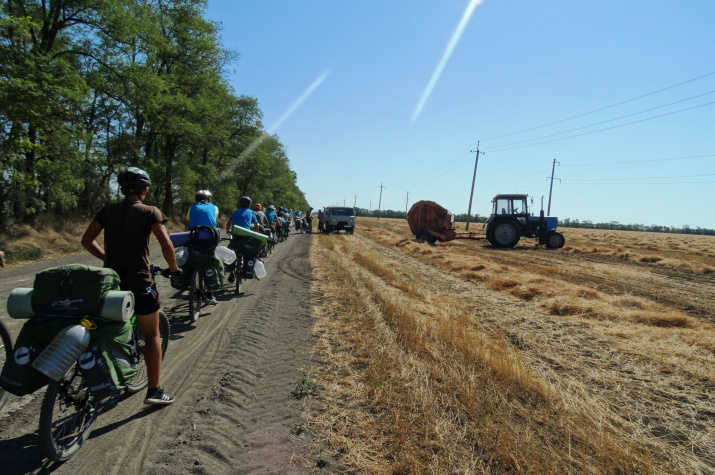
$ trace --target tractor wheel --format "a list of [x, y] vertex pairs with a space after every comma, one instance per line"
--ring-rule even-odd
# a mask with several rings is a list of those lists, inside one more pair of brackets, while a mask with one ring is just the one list
[[494, 247], [514, 247], [518, 242], [520, 238], [520, 233], [518, 224], [508, 219], [504, 219], [496, 222], [494, 225], [492, 234]]
[[549, 231], [546, 236], [545, 242], [548, 249], [559, 249], [563, 247], [565, 243], [565, 239], [563, 235], [559, 232], [555, 231]]
[[486, 233], [486, 237], [488, 241], [492, 246], [497, 247], [497, 243], [494, 239], [494, 228], [490, 225], [487, 229]]

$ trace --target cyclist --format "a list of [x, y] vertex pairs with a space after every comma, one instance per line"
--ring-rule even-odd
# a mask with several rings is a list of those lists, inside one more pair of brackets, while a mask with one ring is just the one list
[[[197, 226], [210, 226], [216, 228], [219, 211], [217, 207], [212, 204], [212, 193], [208, 190], [198, 190], [195, 195], [195, 204], [191, 206], [186, 216], [185, 227], [186, 232]], [[205, 303], [209, 305], [216, 305], [219, 303], [213, 295], [213, 291], [207, 288], [204, 297]], [[220, 271], [216, 269], [217, 274]]]
[[260, 226], [269, 226], [269, 222], [266, 218], [266, 214], [262, 211], [262, 207], [260, 203], [255, 203], [253, 206], [254, 213], [256, 214], [256, 217]]
[[[273, 237], [272, 229], [264, 211], [263, 211], [260, 203], [256, 203], [253, 205], [254, 213], [255, 213], [260, 227], [263, 233], [268, 235], [272, 240]], [[268, 252], [267, 244], [264, 244], [261, 246], [260, 257], [266, 257]]]
[[[250, 209], [252, 202], [251, 197], [244, 196], [240, 199], [239, 208], [232, 213], [228, 220], [227, 227], [227, 233], [231, 234], [232, 229], [234, 224], [241, 227], [258, 232], [258, 221], [255, 213]], [[253, 238], [241, 236], [233, 236], [229, 245], [231, 249], [236, 250], [245, 256], [243, 273], [246, 279], [253, 278], [254, 259], [257, 253]], [[231, 271], [228, 278], [228, 282], [235, 282], [235, 277], [234, 271]]]
[[[168, 275], [182, 275], [177, 265], [173, 247], [164, 225], [167, 220], [166, 216], [157, 208], [143, 204], [151, 180], [144, 170], [132, 166], [119, 173], [117, 180], [120, 188], [125, 197], [124, 201], [106, 205], [94, 218], [83, 235], [81, 243], [92, 255], [104, 261], [104, 266], [115, 270], [121, 278], [120, 289], [132, 291], [135, 297], [135, 311], [145, 340], [146, 350], [145, 359], [148, 377], [148, 390], [144, 400], [144, 404], [163, 405], [172, 403], [174, 399], [167, 394], [159, 385], [162, 359], [159, 332], [159, 309], [158, 292], [151, 276], [149, 262], [149, 242], [150, 234], [154, 234], [159, 242], [164, 257], [169, 266]], [[105, 232], [104, 249], [95, 241], [103, 229]]]
[[212, 195], [210, 191], [206, 190], [198, 190], [195, 195], [195, 204], [191, 206], [187, 214], [185, 224], [185, 232], [197, 226], [203, 225], [206, 226], [217, 227], [217, 220], [219, 212], [218, 208], [212, 204]]
[[278, 217], [275, 206], [271, 205], [268, 208], [268, 212], [265, 213], [266, 219], [268, 220], [269, 226], [270, 226], [274, 227], [276, 224], [276, 220]]

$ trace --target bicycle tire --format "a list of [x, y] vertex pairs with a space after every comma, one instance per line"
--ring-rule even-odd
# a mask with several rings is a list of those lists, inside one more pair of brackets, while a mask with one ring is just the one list
[[54, 462], [62, 462], [67, 460], [78, 451], [82, 445], [89, 437], [93, 423], [96, 419], [98, 412], [97, 406], [98, 402], [91, 393], [86, 385], [85, 381], [75, 364], [65, 375], [61, 381], [52, 381], [48, 386], [42, 402], [38, 434], [40, 447], [48, 459]]
[[[3, 367], [6, 361], [12, 358], [12, 353], [13, 345], [11, 335], [6, 326], [0, 320], [0, 370]], [[0, 410], [4, 406], [9, 396], [8, 392], [1, 388], [0, 389]]]
[[[148, 380], [145, 362], [144, 364], [145, 346], [144, 339], [138, 322], [135, 323], [132, 329], [137, 352], [135, 358], [135, 363], [137, 371], [137, 375], [133, 379], [126, 387], [126, 393], [133, 394], [142, 390], [148, 386]], [[159, 330], [162, 354], [162, 360], [165, 357], [170, 337], [170, 325], [169, 320], [163, 310], [159, 310]]]
[[238, 294], [240, 293], [240, 286], [242, 278], [243, 268], [243, 255], [239, 255], [235, 263], [236, 267], [235, 274], [235, 293]]
[[199, 317], [202, 300], [202, 295], [199, 295], [200, 278], [199, 277], [199, 269], [193, 269], [191, 274], [189, 300], [189, 319], [192, 323], [196, 323]]

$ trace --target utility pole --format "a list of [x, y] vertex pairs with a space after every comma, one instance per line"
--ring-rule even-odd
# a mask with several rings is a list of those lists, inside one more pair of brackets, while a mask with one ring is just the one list
[[[548, 216], [550, 216], [550, 210], [552, 193], [554, 177], [555, 166], [557, 162], [555, 159], [553, 161], [551, 179], [548, 204], [547, 215]], [[560, 162], [558, 162], [559, 164], [560, 166]]]
[[471, 189], [468, 210], [467, 222], [466, 223], [465, 230], [468, 230], [471, 216], [471, 210], [473, 197], [473, 193], [475, 182], [477, 168], [478, 162], [478, 158], [480, 154], [484, 154], [486, 152], [479, 152], [479, 140], [478, 142], [477, 151], [471, 150], [472, 153], [476, 153], [475, 160], [475, 164]]
[[354, 195], [354, 207], [356, 207], [356, 203], [357, 195]]
[[381, 207], [381, 199], [382, 191], [384, 187], [381, 182], [380, 189], [380, 195], [378, 207], [378, 221], [380, 217]]
[[344, 205], [342, 206], [345, 206], [346, 201], [344, 198]]
[[407, 191], [406, 206], [406, 212], [407, 214], [407, 210], [409, 198], [409, 191]]
[[369, 201], [369, 212], [371, 215], [371, 198]]

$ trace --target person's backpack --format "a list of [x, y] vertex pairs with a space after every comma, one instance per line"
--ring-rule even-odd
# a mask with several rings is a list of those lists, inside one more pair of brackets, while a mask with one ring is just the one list
[[221, 241], [220, 229], [209, 226], [196, 226], [189, 231], [189, 239], [186, 247], [192, 251], [197, 252], [202, 252], [207, 254], [211, 254]]

